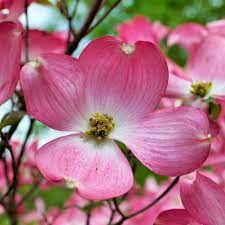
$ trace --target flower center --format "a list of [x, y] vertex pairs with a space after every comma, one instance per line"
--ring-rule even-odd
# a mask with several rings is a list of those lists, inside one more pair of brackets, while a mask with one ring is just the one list
[[98, 112], [94, 113], [96, 114], [91, 115], [93, 116], [89, 119], [90, 130], [86, 131], [86, 134], [89, 135], [94, 136], [99, 139], [101, 139], [107, 137], [113, 129], [115, 125], [113, 121], [113, 117], [107, 114], [102, 114]]
[[200, 97], [204, 97], [208, 94], [212, 87], [212, 83], [210, 82], [195, 82], [197, 83], [192, 83], [191, 87], [190, 92], [195, 95]]
[[134, 44], [130, 44], [122, 43], [120, 47], [121, 47], [121, 49], [124, 53], [128, 55], [133, 53], [135, 50], [135, 45]]

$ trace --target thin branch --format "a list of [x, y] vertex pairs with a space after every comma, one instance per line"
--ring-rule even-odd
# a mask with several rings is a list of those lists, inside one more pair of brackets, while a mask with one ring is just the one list
[[[6, 136], [2, 135], [2, 137], [5, 142], [5, 149], [6, 147], [9, 151], [11, 156], [12, 163], [13, 175], [13, 179], [14, 179], [16, 172], [16, 164], [14, 154], [12, 148], [7, 139]], [[4, 200], [10, 193], [13, 190], [14, 186], [14, 180], [10, 186], [9, 186], [7, 191], [0, 199], [0, 204], [4, 204]]]
[[2, 159], [4, 167], [4, 172], [5, 180], [8, 187], [10, 184], [9, 175], [9, 171], [7, 161], [5, 156], [3, 156]]
[[117, 0], [101, 17], [94, 25], [90, 27], [86, 34], [88, 34], [92, 32], [99, 24], [101, 24], [104, 19], [119, 5], [120, 2], [121, 4], [122, 0]]
[[73, 42], [72, 42], [67, 50], [66, 54], [72, 54], [76, 48], [77, 48], [78, 44], [82, 38], [86, 35], [86, 33], [88, 30], [93, 21], [99, 10], [101, 6], [103, 0], [95, 0], [92, 5], [90, 9], [86, 19], [80, 31], [77, 33], [75, 38]]
[[46, 223], [46, 225], [52, 225], [51, 221], [50, 223], [47, 216], [43, 211], [42, 216], [44, 221], [42, 221]]
[[22, 160], [25, 150], [27, 142], [32, 132], [34, 123], [36, 121], [33, 119], [31, 119], [29, 128], [26, 135], [25, 139], [21, 148], [21, 149], [18, 159], [16, 166], [16, 174], [14, 176], [14, 180], [13, 182], [14, 186], [13, 193], [13, 197], [14, 199], [17, 190], [18, 180], [19, 171]]
[[41, 178], [43, 177], [40, 178], [36, 181], [35, 181], [30, 190], [26, 193], [24, 195], [21, 200], [17, 203], [16, 208], [20, 207], [23, 202], [24, 202], [33, 195], [35, 191], [36, 191], [38, 187], [41, 183], [43, 179]]
[[90, 212], [87, 212], [86, 225], [90, 225], [91, 214], [91, 210]]
[[114, 216], [116, 212], [116, 211], [112, 206], [110, 201], [107, 201], [110, 209], [111, 210], [111, 214], [109, 220], [110, 221], [106, 224], [109, 225], [113, 222]]
[[26, 27], [25, 42], [25, 56], [26, 62], [29, 61], [29, 25], [28, 10], [28, 0], [25, 0], [25, 6], [24, 4], [25, 10], [25, 15], [26, 23]]
[[114, 197], [113, 202], [117, 212], [121, 215], [122, 218], [126, 217], [120, 209], [118, 204], [115, 198]]
[[76, 15], [77, 11], [80, 0], [76, 0], [76, 2], [73, 10], [71, 16], [73, 19]]
[[69, 48], [71, 37], [71, 35], [72, 33], [75, 38], [76, 34], [73, 28], [72, 23], [73, 17], [74, 16], [70, 15], [69, 8], [66, 1], [64, 0], [62, 0], [62, 3], [64, 8], [63, 13], [64, 11], [64, 16], [65, 16], [68, 22], [68, 27], [67, 42], [67, 48]]
[[84, 24], [81, 29], [79, 33], [78, 38], [83, 37], [86, 33], [92, 23], [100, 8], [102, 3], [102, 0], [95, 0], [91, 8], [90, 9], [89, 13]]
[[19, 168], [22, 160], [22, 158], [24, 154], [26, 145], [29, 138], [32, 132], [33, 128], [33, 127], [35, 120], [32, 118], [30, 122], [30, 125], [25, 138], [23, 145], [22, 145], [18, 160], [17, 165], [17, 169]]
[[149, 209], [157, 203], [172, 190], [174, 186], [178, 183], [179, 179], [179, 177], [176, 177], [170, 185], [155, 199], [143, 208], [131, 214], [126, 216], [122, 216], [121, 220], [120, 220], [114, 224], [112, 225], [119, 225], [123, 224], [123, 222], [140, 214], [144, 212]]

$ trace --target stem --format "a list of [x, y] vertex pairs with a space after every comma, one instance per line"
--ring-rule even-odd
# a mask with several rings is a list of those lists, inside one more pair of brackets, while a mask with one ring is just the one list
[[12, 212], [14, 213], [7, 214], [9, 215], [10, 225], [17, 225], [18, 224], [17, 217], [16, 213]]
[[18, 159], [16, 166], [16, 174], [14, 176], [14, 185], [13, 198], [15, 198], [15, 196], [17, 189], [18, 183], [18, 179], [19, 171], [22, 160], [26, 147], [26, 145], [31, 133], [32, 133], [32, 131], [34, 123], [34, 119], [31, 119], [30, 125], [25, 138], [23, 145], [22, 145], [20, 153]]
[[6, 184], [9, 186], [10, 185], [9, 174], [8, 166], [7, 161], [5, 156], [2, 157], [2, 158], [4, 166], [4, 173]]
[[86, 225], [90, 225], [91, 212], [90, 212], [88, 213], [87, 214]]
[[121, 210], [120, 209], [118, 204], [117, 203], [116, 199], [114, 197], [113, 202], [117, 212], [121, 215], [122, 218], [126, 217], [125, 216]]
[[102, 2], [102, 0], [95, 0], [92, 5], [90, 9], [86, 19], [81, 29], [76, 35], [75, 39], [74, 40], [69, 47], [66, 53], [66, 54], [70, 55], [74, 52], [78, 45], [80, 41], [85, 35], [98, 12], [101, 6]]
[[76, 0], [76, 2], [72, 13], [72, 17], [73, 19], [76, 15], [78, 7], [80, 0]]
[[108, 204], [111, 211], [111, 216], [110, 214], [109, 222], [106, 224], [109, 225], [113, 222], [111, 221], [113, 221], [116, 210], [113, 208], [110, 201], [108, 201]]
[[37, 181], [36, 180], [30, 190], [26, 193], [24, 195], [21, 200], [17, 203], [16, 208], [20, 207], [22, 203], [26, 201], [28, 198], [32, 196], [37, 189], [37, 187], [41, 184], [42, 180], [42, 178], [39, 178]]
[[25, 10], [26, 26], [25, 41], [25, 56], [26, 62], [29, 61], [29, 26], [28, 11], [28, 0], [25, 0], [25, 6], [24, 4]]
[[0, 201], [4, 202], [3, 201], [5, 197], [9, 196], [7, 208], [7, 213], [10, 219], [10, 221], [11, 225], [17, 225], [18, 223], [17, 212], [17, 208], [15, 202], [15, 198], [18, 187], [18, 177], [19, 173], [20, 165], [21, 164], [23, 155], [24, 155], [26, 144], [32, 131], [34, 121], [35, 120], [31, 119], [30, 127], [29, 128], [26, 137], [22, 146], [20, 154], [18, 160], [17, 164], [15, 164], [14, 172], [13, 181], [8, 190], [3, 196]]
[[179, 181], [179, 177], [176, 177], [170, 185], [155, 199], [143, 208], [131, 214], [126, 216], [122, 216], [121, 220], [120, 220], [114, 224], [112, 225], [119, 225], [123, 224], [123, 222], [140, 214], [144, 212], [149, 209], [157, 203], [173, 189], [178, 182]]
[[116, 8], [119, 3], [123, 1], [121, 0], [117, 0], [105, 13], [92, 27], [91, 26], [87, 32], [87, 34], [91, 33], [107, 16], [115, 9], [113, 8]]
[[[12, 152], [12, 148], [8, 141], [6, 137], [5, 138], [3, 134], [2, 136], [3, 140], [7, 143], [5, 143], [5, 149], [6, 147], [9, 151], [11, 156], [12, 164], [13, 173], [13, 177], [15, 177], [16, 171], [16, 164], [13, 151]], [[9, 187], [7, 191], [0, 199], [0, 204], [4, 205], [4, 199], [9, 195], [12, 190], [14, 186], [14, 182], [10, 185], [9, 186]]]

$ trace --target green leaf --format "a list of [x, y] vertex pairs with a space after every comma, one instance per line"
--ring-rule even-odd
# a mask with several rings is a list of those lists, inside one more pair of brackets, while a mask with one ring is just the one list
[[214, 97], [210, 97], [204, 100], [204, 102], [208, 104], [210, 103], [214, 103]]
[[11, 126], [15, 125], [22, 119], [25, 114], [25, 112], [24, 111], [20, 111], [18, 112], [11, 112], [5, 115], [2, 119], [0, 125], [0, 130], [1, 130], [5, 127], [11, 125]]
[[187, 51], [180, 46], [178, 45], [174, 45], [167, 50], [167, 55], [174, 61], [179, 65], [181, 66], [185, 66], [187, 61], [188, 55]]
[[37, 0], [36, 2], [39, 4], [43, 5], [52, 6], [53, 4], [48, 0]]
[[104, 204], [101, 202], [91, 202], [90, 204], [86, 205], [83, 209], [84, 212], [86, 213], [90, 213], [93, 208], [98, 208], [102, 206]]
[[135, 173], [135, 180], [137, 183], [138, 184], [142, 187], [144, 187], [146, 181], [149, 177], [153, 177], [159, 184], [162, 181], [169, 179], [168, 178], [164, 176], [159, 176], [161, 175], [156, 174], [140, 163], [138, 163]]
[[219, 104], [213, 103], [209, 103], [209, 110], [210, 118], [214, 121], [218, 118], [221, 112], [221, 105]]

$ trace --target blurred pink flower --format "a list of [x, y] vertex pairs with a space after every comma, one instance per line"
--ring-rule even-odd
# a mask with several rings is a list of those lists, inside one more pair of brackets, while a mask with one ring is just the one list
[[225, 194], [218, 185], [208, 178], [198, 173], [194, 182], [190, 183], [186, 183], [182, 184], [181, 189], [181, 198], [185, 209], [174, 209], [162, 212], [155, 221], [155, 225], [184, 225], [188, 224], [199, 225], [224, 225], [225, 221]]
[[[0, 0], [0, 21], [13, 21], [17, 22], [19, 16], [23, 13], [25, 9], [24, 4], [25, 6], [25, 0]], [[35, 0], [29, 0], [28, 2], [29, 4]]]
[[0, 86], [1, 91], [0, 94], [0, 104], [4, 103], [7, 100], [12, 96], [17, 84], [19, 79], [20, 65], [21, 44], [22, 42], [22, 30], [20, 26], [13, 22], [0, 22], [0, 52], [1, 56], [0, 69], [0, 81], [1, 79]]
[[225, 99], [225, 62], [223, 59], [223, 55], [225, 55], [225, 38], [221, 36], [215, 35], [208, 35], [195, 49], [191, 54], [188, 62], [186, 72], [189, 77], [181, 77], [170, 73], [168, 86], [166, 95], [173, 97], [179, 97], [181, 98], [194, 96], [195, 95], [204, 98], [210, 97], [214, 97], [218, 99]]
[[126, 43], [133, 44], [137, 42], [138, 41], [145, 41], [152, 42], [156, 44], [159, 44], [160, 40], [164, 39], [167, 35], [170, 29], [166, 26], [157, 21], [158, 22], [152, 22], [143, 16], [136, 16], [131, 20], [124, 23], [120, 24], [117, 26], [117, 30], [119, 34], [119, 37]]
[[221, 19], [223, 20], [214, 21], [209, 23], [205, 26], [197, 23], [185, 23], [178, 26], [169, 33], [167, 42], [168, 46], [172, 46], [172, 45], [176, 44], [180, 45], [188, 51], [193, 52], [198, 45], [209, 35], [214, 35], [225, 36], [225, 19]]
[[[35, 58], [41, 54], [46, 53], [64, 53], [66, 49], [66, 41], [67, 37], [63, 36], [63, 34], [59, 32], [49, 32], [38, 30], [29, 30], [29, 56], [30, 60], [34, 60]], [[22, 62], [25, 62], [25, 42], [23, 39], [22, 46]]]
[[38, 222], [42, 221], [44, 216], [43, 214], [44, 214], [46, 210], [45, 211], [45, 206], [44, 202], [41, 198], [37, 198], [36, 200], [35, 198], [35, 209], [32, 211], [30, 211], [23, 216], [22, 218], [23, 224], [29, 224], [33, 222]]

